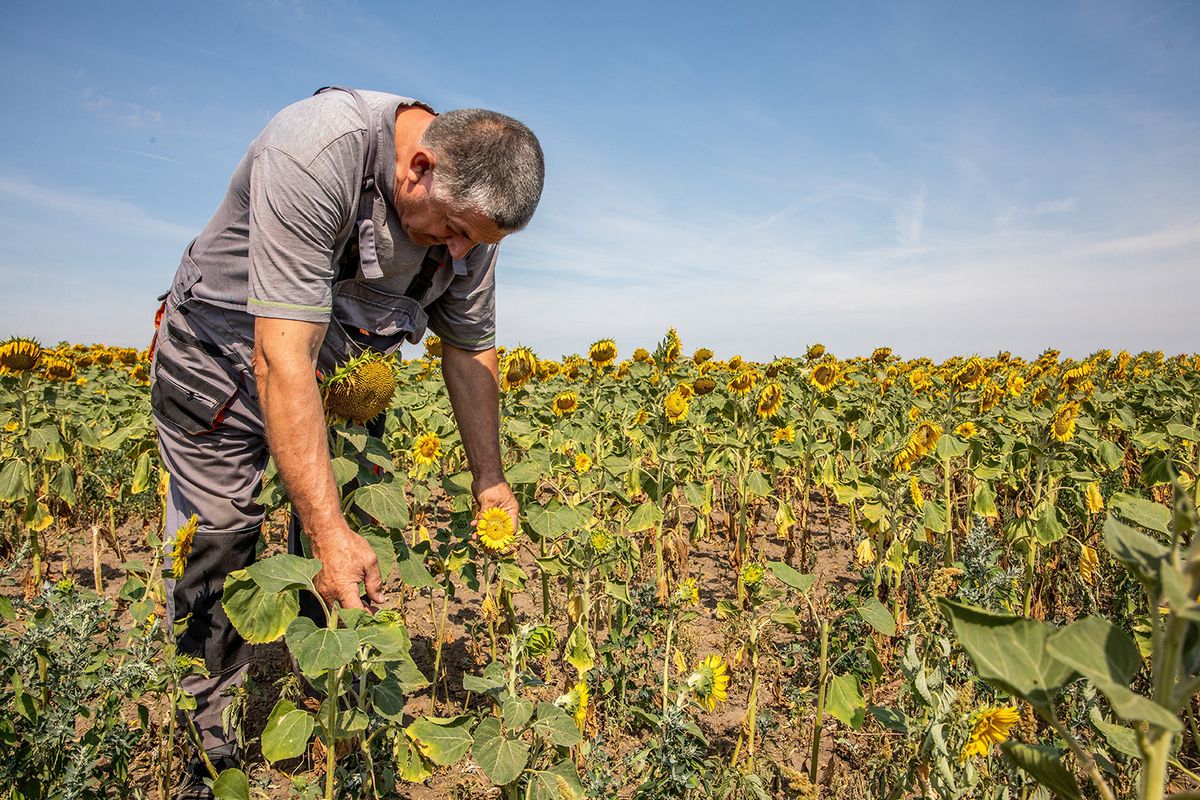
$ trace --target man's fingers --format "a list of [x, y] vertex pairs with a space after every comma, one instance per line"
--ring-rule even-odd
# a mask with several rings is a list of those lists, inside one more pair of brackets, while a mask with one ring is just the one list
[[385, 599], [382, 587], [382, 576], [377, 558], [372, 558], [367, 567], [364, 583], [367, 596], [372, 603], [379, 604], [383, 603]]
[[364, 606], [358, 595], [356, 584], [350, 584], [340, 593], [338, 599], [342, 608], [357, 609], [363, 609]]

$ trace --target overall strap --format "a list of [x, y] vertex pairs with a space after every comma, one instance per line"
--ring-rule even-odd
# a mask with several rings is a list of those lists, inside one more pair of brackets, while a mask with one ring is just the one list
[[378, 261], [375, 244], [374, 213], [379, 204], [385, 204], [385, 200], [375, 180], [375, 166], [377, 150], [378, 130], [375, 119], [363, 97], [355, 89], [338, 86], [327, 86], [317, 90], [314, 95], [330, 91], [344, 91], [352, 96], [366, 125], [366, 156], [360, 190], [360, 200], [355, 225], [357, 236], [357, 265], [354, 259], [342, 259], [339, 265], [339, 273], [334, 280], [340, 280], [354, 276], [340, 274], [350, 268], [360, 267], [365, 278], [378, 280], [384, 276]]

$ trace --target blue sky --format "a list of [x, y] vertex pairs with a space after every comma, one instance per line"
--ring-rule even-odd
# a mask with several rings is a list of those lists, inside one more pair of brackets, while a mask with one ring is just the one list
[[155, 304], [187, 243], [207, 221], [249, 141], [278, 109], [330, 83], [418, 96], [440, 108], [485, 106], [519, 117], [540, 135], [547, 158], [547, 191], [532, 225], [504, 243], [498, 275], [500, 337], [554, 357], [612, 335], [625, 354], [677, 325], [686, 345], [757, 358], [796, 353], [815, 340], [846, 356], [887, 344], [906, 356], [1010, 350], [1032, 356], [1048, 345], [1081, 355], [1100, 347], [1195, 351], [1200, 340], [1200, 2], [810, 3], [378, 4], [279, 2], [21, 3], [6, 7], [0, 37], [5, 117], [0, 139], [0, 334], [145, 345]]

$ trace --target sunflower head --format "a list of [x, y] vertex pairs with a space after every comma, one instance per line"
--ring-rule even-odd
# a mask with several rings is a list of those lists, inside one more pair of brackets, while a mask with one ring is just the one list
[[321, 383], [325, 407], [331, 415], [359, 424], [369, 421], [387, 409], [390, 404], [395, 387], [395, 379], [390, 359], [374, 351], [367, 351], [348, 362]]
[[428, 432], [417, 438], [412, 447], [411, 454], [414, 462], [419, 465], [426, 466], [434, 464], [442, 455], [441, 442], [437, 434], [432, 432]]
[[715, 381], [707, 377], [701, 377], [692, 382], [692, 389], [697, 396], [707, 395], [716, 389], [716, 385]]
[[761, 564], [750, 562], [743, 566], [740, 575], [743, 585], [748, 589], [753, 590], [761, 584], [765, 574], [764, 569]]
[[959, 389], [975, 388], [981, 383], [986, 373], [982, 360], [978, 356], [973, 356], [960, 368], [954, 372], [951, 379], [954, 386]]
[[538, 370], [538, 360], [530, 348], [526, 347], [518, 347], [506, 353], [501, 370], [501, 381], [503, 390], [510, 390], [518, 388], [530, 380]]
[[820, 343], [815, 343], [808, 346], [806, 350], [806, 358], [810, 361], [814, 361], [821, 358], [825, 354], [826, 350], [825, 346]]
[[959, 757], [960, 762], [964, 762], [969, 758], [975, 756], [986, 756], [990, 751], [992, 746], [1003, 742], [1008, 739], [1010, 730], [1020, 719], [1020, 714], [1015, 708], [1007, 706], [985, 706], [970, 716], [969, 722], [972, 726], [972, 731]]
[[973, 421], [968, 421], [962, 423], [955, 428], [955, 434], [960, 437], [967, 439], [973, 438], [978, 432], [977, 427]]
[[687, 685], [697, 702], [708, 711], [713, 711], [718, 703], [728, 700], [728, 687], [730, 678], [726, 664], [720, 655], [711, 655], [701, 660], [687, 679]]
[[491, 508], [484, 511], [479, 515], [476, 532], [480, 543], [487, 552], [494, 554], [506, 554], [510, 552], [515, 542], [515, 533], [512, 519], [508, 512], [500, 508]]
[[141, 385], [148, 385], [150, 376], [148, 366], [142, 362], [130, 369], [130, 374], [131, 380]]
[[748, 368], [739, 369], [727, 385], [728, 390], [738, 396], [745, 396], [752, 390], [757, 381], [757, 374], [752, 368]]
[[874, 350], [871, 356], [871, 360], [877, 365], [881, 365], [887, 362], [892, 357], [892, 349], [888, 347], [879, 347]]
[[787, 443], [791, 443], [795, 441], [795, 432], [793, 426], [789, 425], [777, 428], [772, 435], [772, 440], [774, 444]]
[[440, 337], [434, 334], [430, 334], [424, 338], [424, 349], [428, 358], [437, 358], [442, 356], [442, 341]]
[[773, 416], [782, 408], [783, 402], [783, 393], [782, 386], [778, 383], [773, 382], [764, 386], [760, 394], [757, 406], [756, 413], [759, 418], [765, 418]]
[[673, 390], [677, 392], [686, 400], [690, 399], [695, 394], [694, 387], [690, 384], [686, 382], [680, 382]]
[[580, 681], [575, 684], [570, 691], [555, 700], [555, 704], [571, 715], [577, 725], [581, 730], [586, 720], [589, 704], [589, 691], [586, 682]]
[[817, 365], [811, 372], [809, 377], [812, 384], [821, 392], [828, 392], [837, 384], [839, 377], [839, 371], [836, 365], [828, 362], [824, 362]]
[[689, 404], [687, 398], [681, 393], [676, 390], [669, 393], [664, 399], [663, 403], [664, 413], [668, 421], [673, 424], [677, 424], [683, 422], [687, 418], [689, 410]]
[[195, 535], [198, 529], [199, 520], [198, 515], [192, 514], [190, 518], [176, 531], [170, 555], [172, 575], [177, 580], [182, 578], [192, 549]]
[[617, 348], [613, 339], [601, 339], [592, 344], [589, 350], [589, 358], [596, 367], [605, 367], [611, 365], [617, 356]]
[[592, 533], [589, 539], [590, 546], [598, 553], [604, 554], [612, 547], [612, 538], [606, 531], [600, 530]]
[[555, 415], [559, 417], [573, 413], [579, 409], [579, 402], [578, 395], [574, 392], [569, 391], [560, 393], [556, 396], [552, 402], [552, 409]]
[[675, 328], [671, 326], [659, 345], [663, 363], [671, 364], [679, 360], [682, 352], [682, 344], [678, 334]]
[[639, 363], [645, 363], [651, 361], [651, 354], [645, 348], [639, 347], [635, 349], [635, 350], [632, 356], [632, 361]]
[[42, 354], [42, 348], [36, 340], [22, 337], [12, 337], [0, 344], [0, 375], [13, 375], [28, 372], [36, 366]]
[[1066, 442], [1073, 438], [1077, 419], [1080, 412], [1080, 404], [1076, 401], [1070, 401], [1059, 407], [1055, 412], [1051, 420], [1050, 431], [1052, 438], [1061, 442]]
[[695, 365], [699, 365], [709, 361], [713, 358], [714, 354], [710, 348], [701, 347], [694, 352], [692, 359]]
[[693, 578], [686, 578], [677, 585], [675, 595], [676, 599], [683, 605], [693, 606], [698, 604], [699, 600], [697, 579]]
[[55, 381], [66, 381], [72, 379], [75, 373], [74, 363], [66, 359], [55, 357], [49, 357], [42, 360], [42, 372], [48, 380]]
[[745, 362], [740, 355], [735, 355], [729, 359], [726, 366], [729, 371], [735, 372], [739, 370], [743, 367]]
[[592, 467], [592, 460], [586, 453], [579, 453], [576, 457], [574, 463], [574, 468], [577, 473], [582, 474], [588, 472]]

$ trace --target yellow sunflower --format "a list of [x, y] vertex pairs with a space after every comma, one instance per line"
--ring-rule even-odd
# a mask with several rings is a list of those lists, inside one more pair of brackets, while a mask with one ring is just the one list
[[1053, 439], [1062, 442], [1068, 442], [1074, 435], [1077, 418], [1080, 412], [1080, 404], [1076, 401], [1071, 401], [1064, 404], [1057, 409], [1051, 420], [1050, 432]]
[[772, 440], [774, 444], [787, 443], [791, 443], [795, 441], [795, 433], [794, 428], [790, 425], [777, 428], [772, 435]]
[[757, 381], [757, 374], [753, 369], [748, 368], [738, 370], [732, 379], [728, 382], [727, 387], [729, 391], [738, 396], [745, 396], [752, 390]]
[[1098, 514], [1103, 511], [1105, 506], [1099, 483], [1094, 481], [1088, 483], [1085, 488], [1085, 506], [1090, 514]]
[[681, 604], [694, 606], [698, 604], [699, 600], [697, 579], [693, 578], [686, 578], [677, 585], [676, 590], [676, 596]]
[[720, 655], [711, 655], [701, 660], [687, 680], [687, 684], [699, 704], [709, 712], [714, 710], [718, 702], [727, 701], [730, 678], [726, 665]]
[[809, 376], [810, 381], [820, 392], [829, 392], [836, 384], [839, 378], [839, 370], [835, 364], [826, 362], [817, 365], [811, 372]]
[[702, 347], [696, 350], [693, 355], [693, 364], [700, 365], [712, 359], [714, 355], [713, 351], [711, 349]]
[[955, 428], [955, 434], [960, 437], [967, 439], [973, 438], [978, 432], [977, 426], [972, 421], [968, 421], [961, 424]]
[[573, 413], [579, 409], [579, 400], [576, 393], [568, 391], [558, 394], [554, 399], [552, 403], [552, 409], [556, 416], [562, 416]]
[[0, 344], [0, 375], [20, 374], [32, 370], [37, 364], [42, 354], [42, 348], [36, 340], [20, 337], [13, 337]]
[[198, 515], [192, 514], [190, 518], [176, 531], [171, 552], [172, 574], [177, 581], [182, 578], [192, 549], [199, 522]]
[[434, 334], [429, 334], [424, 340], [424, 347], [428, 358], [436, 358], [442, 356], [442, 341], [440, 337]]
[[971, 357], [962, 367], [953, 373], [952, 382], [957, 389], [976, 388], [982, 381], [986, 374], [982, 360], [977, 357]]
[[882, 365], [890, 359], [892, 355], [892, 349], [888, 347], [879, 347], [874, 350], [871, 356], [871, 360], [876, 364]]
[[806, 358], [811, 361], [819, 359], [825, 354], [826, 350], [825, 346], [820, 343], [814, 343], [816, 344], [809, 345], [806, 350]]
[[765, 386], [760, 393], [756, 411], [758, 418], [765, 418], [775, 415], [782, 407], [783, 403], [783, 391], [781, 385], [777, 383], [770, 383]]
[[870, 539], [863, 539], [856, 548], [856, 557], [857, 563], [861, 566], [868, 566], [873, 563], [876, 559], [874, 548]]
[[691, 383], [693, 392], [698, 396], [706, 395], [714, 391], [716, 384], [711, 378], [705, 377], [700, 377]]
[[75, 373], [74, 363], [62, 358], [51, 357], [43, 360], [43, 373], [47, 379], [54, 381], [66, 381], [72, 379]]
[[1094, 548], [1083, 544], [1080, 549], [1080, 553], [1078, 565], [1078, 570], [1081, 577], [1086, 583], [1093, 586], [1097, 583], [1099, 576], [1099, 565], [1098, 556]]
[[580, 681], [566, 694], [559, 697], [554, 703], [571, 715], [578, 727], [582, 730], [586, 720], [589, 704], [589, 692], [586, 682]]
[[635, 362], [640, 363], [650, 362], [651, 358], [651, 354], [644, 348], [640, 347], [635, 349], [631, 359]]
[[985, 706], [971, 716], [972, 731], [959, 757], [960, 763], [974, 756], [986, 756], [993, 745], [1001, 743], [1008, 739], [1010, 730], [1020, 719], [1020, 714], [1015, 708], [1007, 706]]
[[492, 553], [503, 553], [508, 551], [515, 542], [515, 533], [512, 519], [508, 512], [500, 508], [490, 508], [480, 514], [477, 525], [477, 534], [481, 545], [488, 551]]
[[613, 339], [601, 339], [592, 344], [589, 350], [589, 358], [596, 367], [605, 367], [611, 365], [616, 358], [617, 354], [617, 348]]
[[435, 433], [429, 432], [417, 438], [411, 450], [412, 458], [416, 464], [426, 466], [434, 464], [442, 455], [440, 438]]
[[575, 471], [580, 474], [588, 472], [592, 466], [592, 459], [586, 454], [580, 453], [575, 457], [574, 467]]
[[673, 424], [677, 424], [687, 419], [689, 409], [689, 405], [688, 401], [682, 394], [677, 391], [673, 391], [664, 398], [663, 404], [664, 412], [668, 421]]
[[910, 496], [915, 506], [919, 509], [923, 508], [925, 500], [917, 476], [911, 475], [909, 484]]
[[518, 347], [506, 353], [501, 369], [501, 388], [506, 391], [518, 388], [530, 380], [538, 372], [538, 361], [531, 349], [527, 347]]

